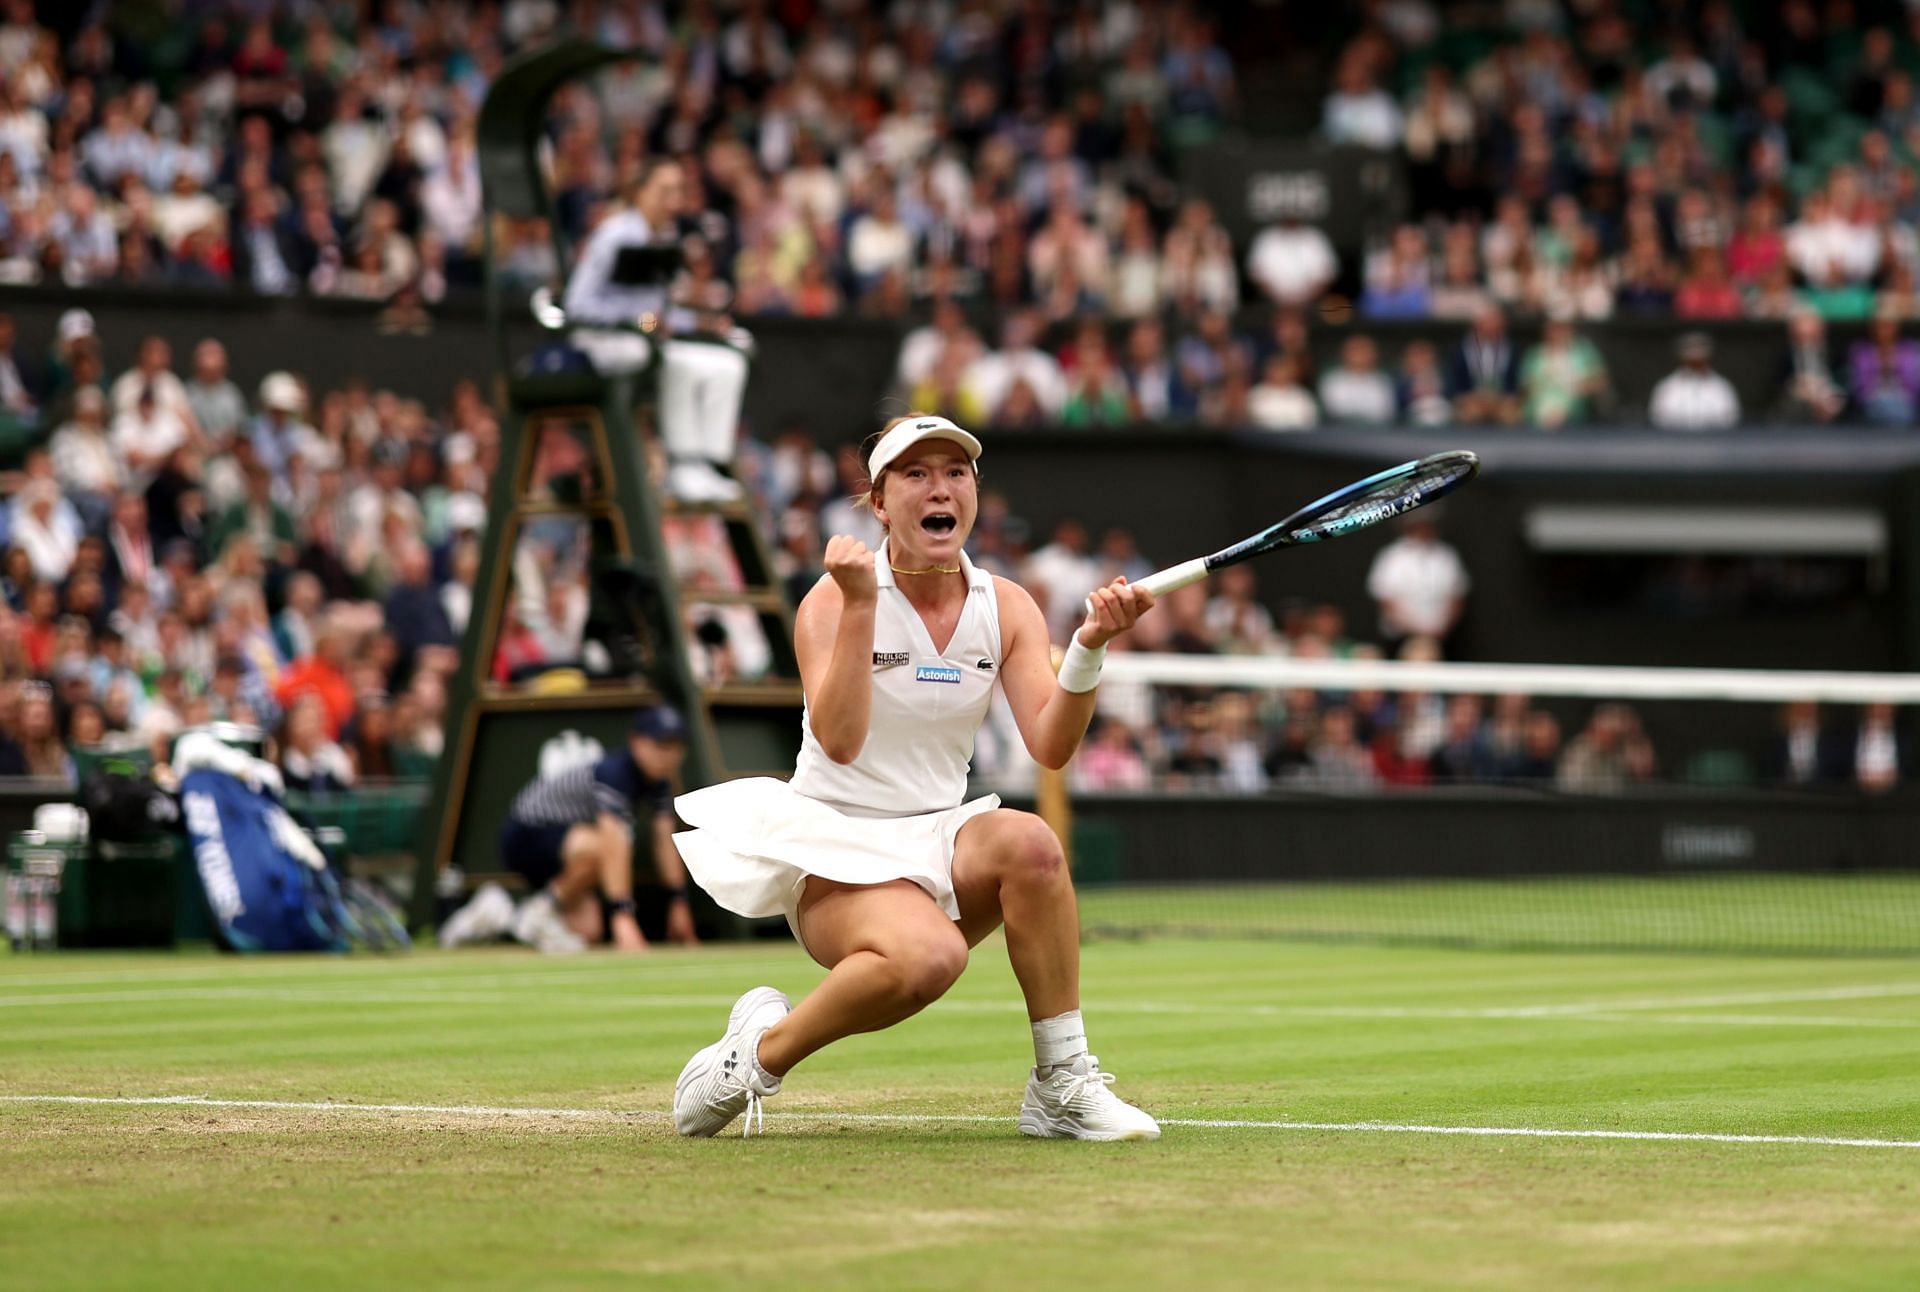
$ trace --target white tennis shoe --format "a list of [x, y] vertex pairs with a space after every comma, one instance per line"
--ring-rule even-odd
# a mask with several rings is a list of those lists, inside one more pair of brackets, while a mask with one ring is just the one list
[[1085, 1054], [1072, 1064], [1057, 1069], [1043, 1081], [1035, 1070], [1029, 1079], [1018, 1123], [1021, 1133], [1042, 1138], [1069, 1138], [1096, 1141], [1151, 1140], [1159, 1138], [1159, 1124], [1143, 1110], [1118, 1098], [1110, 1089], [1116, 1077], [1100, 1070], [1097, 1058]]
[[712, 463], [703, 460], [689, 459], [671, 464], [667, 474], [667, 490], [679, 501], [690, 503], [723, 503], [737, 500], [744, 495], [739, 483], [722, 474]]
[[586, 951], [588, 945], [566, 922], [551, 894], [542, 891], [522, 903], [513, 919], [511, 933], [515, 940], [533, 947], [546, 954], [573, 954]]
[[504, 888], [495, 883], [486, 883], [440, 927], [437, 941], [442, 948], [449, 948], [491, 942], [506, 936], [512, 929], [516, 912], [513, 901]]
[[758, 1067], [757, 1052], [762, 1033], [792, 1010], [790, 998], [772, 987], [761, 986], [746, 993], [732, 1007], [726, 1032], [720, 1040], [694, 1054], [676, 1081], [673, 1124], [682, 1137], [712, 1137], [745, 1112], [744, 1135], [765, 1127], [761, 1099], [778, 1093], [781, 1082]]

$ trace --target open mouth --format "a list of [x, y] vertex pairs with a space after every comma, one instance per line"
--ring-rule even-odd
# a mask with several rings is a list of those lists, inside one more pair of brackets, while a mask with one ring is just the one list
[[957, 518], [948, 513], [933, 513], [923, 518], [921, 526], [924, 531], [936, 535], [945, 535], [951, 533], [957, 526]]

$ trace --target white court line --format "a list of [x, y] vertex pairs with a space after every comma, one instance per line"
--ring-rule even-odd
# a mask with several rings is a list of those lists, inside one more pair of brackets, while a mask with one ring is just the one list
[[[175, 982], [212, 978], [212, 986], [159, 985], [122, 992], [40, 994], [30, 989], [36, 981], [59, 987], [129, 981], [154, 984], [155, 973], [139, 971], [64, 974], [0, 973], [0, 988], [28, 987], [18, 995], [0, 996], [0, 1007], [114, 1001], [214, 998], [221, 994], [284, 991], [287, 999], [308, 999], [306, 993], [349, 1002], [401, 999], [413, 991], [451, 1001], [509, 1002], [516, 996], [486, 997], [470, 988], [501, 987], [537, 990], [605, 979], [631, 981], [638, 989], [657, 976], [699, 976], [724, 971], [792, 968], [794, 957], [743, 956], [711, 963], [655, 958], [631, 967], [563, 963], [529, 957], [520, 968], [506, 955], [488, 958], [500, 971], [481, 974], [458, 973], [411, 977], [392, 962], [331, 968], [317, 975], [306, 967], [282, 971], [253, 966], [220, 965], [163, 978]], [[1102, 1009], [1150, 1013], [1241, 1013], [1270, 1016], [1493, 1019], [1723, 1008], [1733, 1006], [1920, 997], [1920, 983], [1870, 983], [1718, 994], [1482, 1007], [1288, 1005], [1246, 1002], [1105, 1004]], [[623, 1003], [657, 1000], [670, 1007], [717, 1002], [729, 1006], [734, 998], [644, 994]], [[999, 1002], [948, 1002], [947, 1007], [1001, 1009]], [[365, 985], [385, 989], [363, 995], [348, 990]], [[299, 984], [288, 989], [264, 986], [284, 981]]]
[[1483, 1007], [1407, 1006], [1317, 1006], [1222, 1002], [1215, 1004], [1144, 1002], [1118, 1007], [1137, 1012], [1193, 1013], [1198, 1012], [1244, 1013], [1262, 1015], [1319, 1016], [1343, 1018], [1490, 1019], [1600, 1018], [1632, 1011], [1664, 1012], [1750, 1005], [1826, 1002], [1896, 998], [1920, 996], [1920, 983], [1908, 984], [1868, 984], [1822, 988], [1694, 996]]
[[[0, 986], [77, 986], [135, 982], [143, 983], [247, 980], [260, 982], [297, 981], [340, 984], [402, 982], [408, 986], [584, 981], [613, 978], [645, 982], [663, 976], [702, 976], [741, 971], [790, 969], [795, 963], [811, 964], [798, 955], [741, 957], [726, 959], [685, 958], [672, 950], [615, 966], [583, 957], [545, 957], [506, 949], [499, 953], [465, 952], [473, 966], [488, 966], [488, 973], [444, 972], [450, 960], [365, 959], [356, 964], [310, 961], [298, 967], [275, 968], [234, 958], [210, 959], [192, 968], [157, 962], [147, 970], [33, 973], [11, 971], [5, 959], [0, 959]], [[413, 969], [428, 969], [428, 976], [412, 976]]]
[[[1527, 1021], [1744, 1026], [1790, 1026], [1896, 1028], [1920, 1028], [1920, 1019], [1884, 1019], [1872, 1017], [1677, 1013], [1657, 1014], [1651, 1001], [1604, 1008], [1594, 1003], [1551, 1013], [1535, 1007], [1475, 1008], [1399, 1006], [1294, 1006], [1253, 1004], [1168, 1002], [1102, 1002], [1088, 1007], [1089, 1011], [1104, 1014], [1209, 1015], [1320, 1019], [1443, 1021]], [[932, 1008], [980, 1011], [1003, 1009], [997, 1002], [942, 1001]], [[1003, 1008], [1020, 1008], [1017, 1001]], [[1613, 1012], [1609, 1010], [1634, 1010], [1643, 1012]]]
[[318, 1101], [219, 1099], [195, 1095], [135, 1097], [37, 1094], [33, 1095], [0, 1095], [0, 1103], [23, 1104], [215, 1108], [352, 1113], [442, 1115], [472, 1117], [497, 1117], [599, 1121], [662, 1121], [670, 1119], [670, 1113], [649, 1110], [633, 1111], [531, 1107], [505, 1107], [409, 1104], [364, 1104]]
[[[1920, 1149], [1920, 1140], [1855, 1137], [1512, 1127], [1443, 1126], [1385, 1122], [1317, 1122], [1282, 1120], [1161, 1118], [1161, 1126], [1220, 1129], [1646, 1141], [1908, 1149]], [[342, 1113], [548, 1119], [603, 1122], [665, 1122], [671, 1114], [657, 1110], [620, 1110], [412, 1104], [357, 1104], [314, 1101], [234, 1100], [189, 1096], [0, 1095], [0, 1103], [16, 1104], [215, 1108]], [[785, 1112], [768, 1115], [769, 1122], [818, 1122], [866, 1124], [1009, 1124], [1013, 1119], [1002, 1116], [971, 1114], [905, 1114], [814, 1112]]]
[[[530, 993], [592, 979], [627, 979], [639, 987], [663, 973], [693, 977], [727, 969], [791, 969], [792, 959], [752, 960], [744, 957], [726, 962], [648, 962], [643, 966], [565, 966], [528, 959], [527, 971], [410, 977], [381, 966], [367, 966], [369, 973], [266, 971], [255, 968], [198, 971], [181, 977], [218, 977], [222, 984], [203, 987], [151, 987], [118, 993], [29, 993], [0, 996], [0, 1008], [46, 1004], [83, 1004], [89, 1000], [188, 1000], [251, 993], [258, 998], [340, 1000], [363, 984], [385, 989], [356, 999], [412, 1002], [410, 996], [476, 1004], [510, 1004]], [[1644, 996], [1627, 1000], [1581, 1000], [1473, 1008], [1445, 1006], [1322, 1006], [1249, 1002], [1108, 1002], [1099, 1008], [1147, 1014], [1242, 1014], [1314, 1017], [1466, 1017], [1471, 1020], [1510, 1017], [1601, 1016], [1632, 1010], [1709, 1010], [1746, 1004], [1791, 1004], [1920, 996], [1920, 983], [1858, 983], [1854, 985], [1684, 996]], [[130, 973], [54, 974], [39, 980], [60, 987], [85, 983], [154, 982], [154, 974]], [[652, 999], [669, 1008], [733, 1003], [733, 997], [637, 994], [621, 1004], [642, 1004]], [[966, 1010], [1011, 1010], [1019, 1004], [948, 999], [944, 1006]], [[470, 991], [474, 987], [507, 987], [523, 991], [496, 996]], [[299, 984], [291, 990], [254, 984], [280, 981]], [[0, 972], [0, 986], [13, 984]]]
[[1611, 1014], [1593, 1013], [1556, 1017], [1556, 1021], [1579, 1022], [1609, 1022], [1641, 1024], [1696, 1026], [1856, 1028], [1909, 1030], [1920, 1029], [1920, 1019], [1777, 1014], [1711, 1014], [1677, 1013], [1666, 1014], [1643, 1012], [1630, 1014]]
[[1136, 1004], [1104, 1004], [1090, 1008], [1102, 1013], [1186, 1015], [1196, 1014], [1378, 1021], [1544, 1022], [1749, 1027], [1854, 1027], [1905, 1030], [1920, 1029], [1920, 1019], [1770, 1014], [1659, 1013], [1645, 1006], [1638, 1012], [1602, 1012], [1596, 1008], [1584, 1008], [1576, 1012], [1545, 1013], [1524, 1009], [1490, 1009], [1397, 1007], [1276, 1007], [1190, 1006], [1171, 1003], [1144, 1003]]
[[[1695, 997], [1690, 1001], [1571, 1005], [1473, 1008], [1398, 1006], [1294, 1006], [1245, 1003], [1151, 1002], [1104, 1002], [1091, 1007], [1102, 1014], [1420, 1021], [1489, 1021], [1654, 1024], [1701, 1026], [1920, 1029], [1920, 1019], [1764, 1014], [1660, 1013], [1704, 1002]], [[551, 1009], [556, 1002], [525, 993], [441, 991], [341, 991], [319, 985], [296, 989], [272, 987], [173, 987], [136, 990], [33, 994], [0, 997], [0, 1009], [197, 1001], [223, 1001], [321, 1005], [345, 1008], [374, 1005], [435, 1007], [445, 1005], [535, 1005]], [[685, 1010], [726, 1008], [735, 1002], [731, 995], [635, 995], [612, 1005], [596, 1000], [592, 1008]], [[1021, 1001], [945, 1000], [934, 1006], [935, 1011], [1004, 1014], [1025, 1013]], [[1863, 999], [1920, 994], [1920, 990], [1875, 988], [1832, 999]], [[1733, 1003], [1761, 1003], [1774, 997], [1749, 996], [1712, 998]], [[1804, 993], [1779, 993], [1781, 1000], [1824, 999]]]
[[[236, 986], [230, 987], [172, 988], [56, 994], [52, 993], [0, 997], [0, 1008], [163, 1002], [168, 1001], [257, 1001], [287, 1003], [335, 1004], [343, 1007], [387, 1003], [432, 1005], [443, 1004], [503, 1004], [548, 1005], [552, 1004], [523, 994], [448, 991], [388, 992], [337, 991], [321, 987], [301, 989]], [[617, 1002], [619, 1006], [666, 1008], [727, 1008], [738, 998], [732, 995], [696, 996], [651, 994]], [[608, 1002], [596, 1001], [596, 1007], [609, 1008]]]
[[1678, 998], [1648, 998], [1636, 1000], [1534, 1005], [1515, 1008], [1512, 1013], [1541, 1016], [1567, 1013], [1712, 1008], [1741, 1005], [1816, 1002], [1920, 996], [1920, 983], [1904, 984], [1869, 984], [1775, 991], [1749, 992]]

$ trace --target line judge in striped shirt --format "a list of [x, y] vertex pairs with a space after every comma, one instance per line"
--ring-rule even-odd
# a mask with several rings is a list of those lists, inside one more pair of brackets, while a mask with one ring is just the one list
[[673, 841], [672, 779], [685, 755], [685, 720], [669, 705], [653, 705], [635, 713], [625, 745], [594, 761], [580, 762], [531, 781], [516, 797], [498, 836], [501, 862], [524, 879], [533, 895], [516, 907], [499, 885], [486, 885], [441, 928], [440, 945], [455, 946], [491, 941], [504, 935], [548, 953], [578, 952], [603, 939], [622, 952], [644, 951], [649, 946], [637, 923], [633, 898], [634, 835], [643, 820], [650, 832], [651, 855], [670, 900], [666, 931], [670, 941], [692, 944], [697, 940], [687, 898], [686, 871]]

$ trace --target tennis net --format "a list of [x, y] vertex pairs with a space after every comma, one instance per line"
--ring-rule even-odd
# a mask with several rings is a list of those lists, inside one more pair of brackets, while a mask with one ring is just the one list
[[1089, 936], [1167, 934], [1374, 940], [1486, 946], [1831, 954], [1920, 954], [1920, 761], [1909, 738], [1909, 706], [1920, 703], [1920, 680], [1906, 675], [1537, 666], [1117, 653], [1108, 661], [1098, 717], [1064, 785], [1084, 927]]

